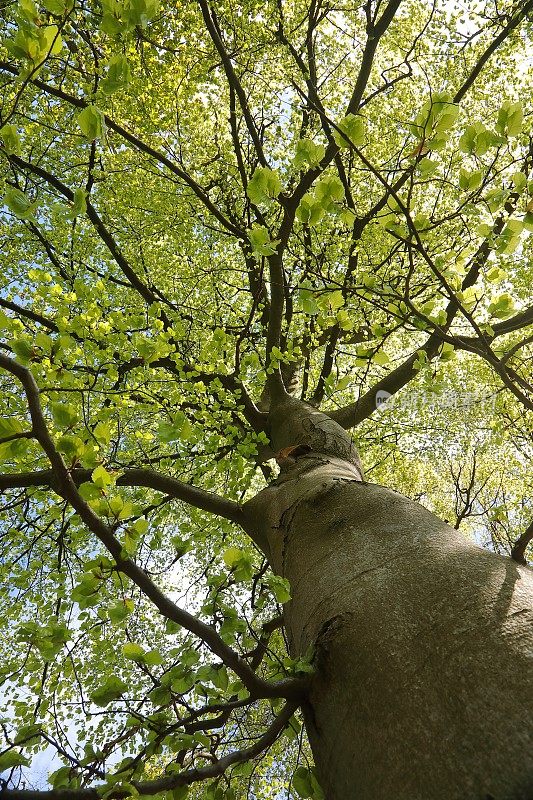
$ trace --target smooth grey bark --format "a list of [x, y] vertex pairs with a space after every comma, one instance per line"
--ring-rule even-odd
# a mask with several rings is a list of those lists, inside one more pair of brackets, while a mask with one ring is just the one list
[[532, 800], [533, 788], [533, 572], [509, 559], [481, 549], [420, 505], [387, 488], [362, 482], [356, 451], [345, 432], [329, 418], [295, 400], [286, 400], [269, 414], [270, 434], [275, 449], [304, 443], [313, 448], [286, 467], [277, 480], [248, 503], [245, 511], [259, 528], [274, 571], [289, 579], [293, 598], [285, 607], [285, 622], [292, 656], [297, 657], [313, 649], [316, 670], [305, 714], [308, 735], [327, 800]]

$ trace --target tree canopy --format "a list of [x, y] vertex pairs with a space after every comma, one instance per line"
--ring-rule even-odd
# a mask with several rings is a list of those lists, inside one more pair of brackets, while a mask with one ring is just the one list
[[459, 4], [405, 0], [266, 0], [159, 3], [155, 0], [6, 0], [0, 3], [1, 40], [0, 407], [0, 570], [6, 631], [0, 644], [3, 736], [0, 755], [7, 796], [28, 793], [36, 777], [27, 770], [38, 751], [55, 752], [48, 790], [70, 789], [72, 798], [169, 794], [175, 798], [324, 797], [311, 767], [298, 709], [313, 657], [291, 661], [283, 635], [283, 605], [291, 598], [289, 582], [272, 572], [245, 525], [242, 503], [266, 486], [291, 452], [273, 453], [266, 419], [271, 397], [281, 387], [325, 412], [356, 437], [367, 479], [415, 497], [476, 541], [525, 563], [533, 531], [531, 498], [532, 310], [530, 293], [533, 220], [532, 0]]

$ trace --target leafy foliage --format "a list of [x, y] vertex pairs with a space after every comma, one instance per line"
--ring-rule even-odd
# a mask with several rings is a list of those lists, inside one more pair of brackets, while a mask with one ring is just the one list
[[[137, 793], [147, 779], [164, 776], [160, 794], [175, 798], [322, 798], [297, 711], [264, 686], [305, 677], [313, 662], [288, 656], [279, 617], [292, 592], [236, 523], [239, 502], [263, 488], [276, 472], [267, 434], [268, 376], [298, 377], [297, 395], [326, 410], [346, 428], [356, 427], [369, 481], [386, 483], [422, 501], [487, 546], [524, 557], [530, 538], [514, 543], [532, 517], [526, 465], [531, 461], [531, 337], [530, 274], [533, 209], [531, 77], [520, 57], [532, 39], [526, 4], [483, 2], [467, 11], [408, 0], [363, 5], [283, 2], [157, 4], [157, 0], [21, 1], [0, 6], [5, 35], [0, 46], [1, 277], [0, 576], [9, 629], [0, 644], [4, 729], [0, 766], [11, 785], [22, 779], [35, 753], [55, 748], [51, 787], [76, 789], [97, 780], [106, 794]], [[30, 381], [37, 385], [43, 423], [36, 423]]]

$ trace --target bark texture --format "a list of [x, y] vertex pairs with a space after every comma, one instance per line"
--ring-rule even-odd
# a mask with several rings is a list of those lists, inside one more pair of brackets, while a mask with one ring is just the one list
[[304, 432], [313, 450], [300, 456], [275, 482], [247, 504], [247, 513], [262, 530], [273, 569], [290, 580], [293, 600], [285, 607], [286, 627], [293, 657], [314, 649], [315, 675], [305, 715], [307, 730], [327, 800], [533, 800], [533, 571], [508, 559], [483, 550], [415, 502], [381, 486], [364, 483], [349, 439], [338, 425], [315, 410], [292, 401], [270, 413], [271, 434], [275, 448], [299, 444], [298, 433]]

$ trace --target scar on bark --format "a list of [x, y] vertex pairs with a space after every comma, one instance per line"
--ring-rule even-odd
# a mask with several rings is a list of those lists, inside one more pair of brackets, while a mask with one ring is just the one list
[[334, 616], [324, 622], [318, 632], [315, 638], [313, 663], [317, 671], [323, 676], [328, 676], [328, 658], [330, 646], [334, 639], [337, 637], [352, 615], [349, 611]]

